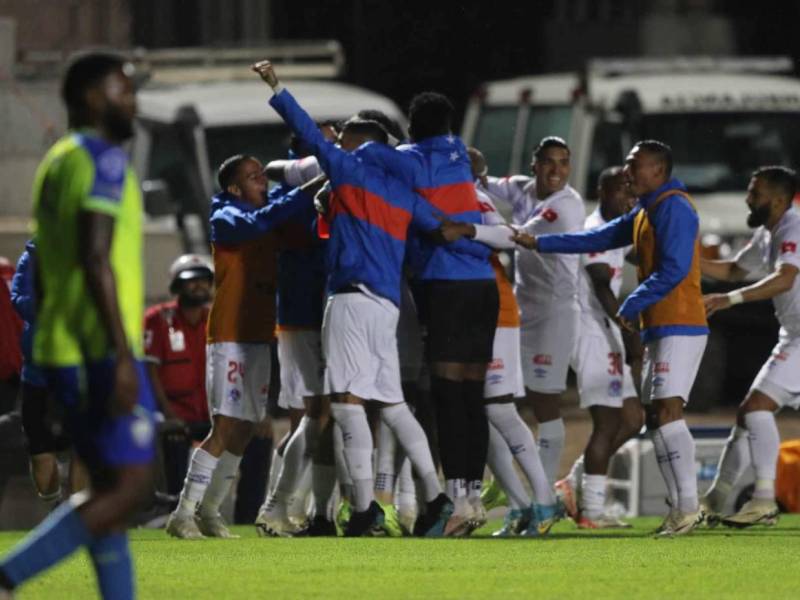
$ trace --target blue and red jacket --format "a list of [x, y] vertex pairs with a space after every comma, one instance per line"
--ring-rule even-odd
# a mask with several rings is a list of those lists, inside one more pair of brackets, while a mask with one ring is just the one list
[[[481, 211], [465, 146], [459, 137], [453, 135], [429, 137], [417, 143], [398, 146], [396, 150], [384, 145], [367, 155], [366, 160], [372, 160], [411, 186], [432, 205], [451, 220], [481, 224]], [[495, 275], [489, 260], [491, 250], [479, 243], [474, 247], [452, 245], [433, 245], [422, 240], [421, 249], [427, 254], [425, 267], [420, 274], [421, 279], [471, 280], [486, 279], [494, 280]]]
[[435, 230], [440, 226], [430, 206], [409, 188], [406, 183], [364, 160], [364, 155], [381, 144], [366, 143], [353, 152], [347, 152], [325, 139], [314, 122], [286, 89], [271, 97], [270, 104], [299, 137], [309, 145], [324, 171], [328, 174], [333, 189], [328, 213], [330, 234], [326, 254], [326, 265], [329, 275], [327, 292], [332, 293], [352, 285], [363, 284], [372, 292], [400, 306], [400, 286], [408, 229], [412, 224], [422, 232]]

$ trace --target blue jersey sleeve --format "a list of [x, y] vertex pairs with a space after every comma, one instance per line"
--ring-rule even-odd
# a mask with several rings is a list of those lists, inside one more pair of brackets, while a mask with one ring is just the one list
[[308, 114], [297, 102], [288, 90], [284, 89], [270, 98], [270, 104], [297, 136], [303, 140], [310, 148], [319, 161], [322, 168], [335, 183], [344, 175], [348, 175], [348, 179], [359, 178], [364, 166], [351, 154], [325, 139], [318, 127]]
[[620, 308], [619, 314], [630, 320], [634, 319], [641, 311], [661, 300], [687, 276], [691, 268], [699, 225], [699, 220], [695, 212], [685, 199], [681, 198], [668, 202], [663, 202], [655, 208], [650, 218], [655, 230], [656, 250], [658, 261], [656, 270], [639, 285], [627, 298]]
[[422, 166], [418, 156], [412, 151], [400, 151], [383, 144], [371, 144], [368, 149], [364, 150], [361, 155], [365, 162], [379, 168], [402, 181], [405, 185], [416, 189], [425, 187], [422, 175]]
[[82, 135], [81, 140], [82, 145], [89, 155], [93, 166], [93, 176], [89, 190], [82, 202], [81, 209], [105, 213], [114, 216], [118, 211], [122, 196], [128, 161], [127, 155], [123, 149], [118, 146], [110, 145], [101, 140]]
[[210, 220], [212, 241], [227, 244], [233, 244], [240, 243], [254, 239], [299, 216], [312, 204], [313, 198], [299, 189], [296, 189], [256, 210], [248, 211], [232, 204], [227, 204], [215, 211], [212, 215]]
[[35, 254], [29, 244], [28, 248], [21, 256], [17, 264], [15, 273], [12, 280], [11, 295], [12, 304], [21, 318], [28, 323], [34, 323], [36, 314], [35, 293]]
[[633, 225], [638, 209], [635, 209], [599, 227], [589, 230], [571, 233], [557, 234], [548, 234], [537, 236], [537, 248], [539, 252], [569, 254], [599, 252], [610, 249], [623, 247], [631, 244], [633, 240]]

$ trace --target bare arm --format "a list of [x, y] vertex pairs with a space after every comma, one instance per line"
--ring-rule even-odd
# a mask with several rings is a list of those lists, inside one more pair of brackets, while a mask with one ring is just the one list
[[138, 395], [138, 379], [134, 360], [123, 325], [118, 302], [115, 278], [110, 263], [110, 252], [114, 227], [114, 218], [97, 212], [83, 211], [79, 217], [79, 260], [84, 272], [88, 290], [95, 304], [116, 359], [115, 372], [114, 408], [121, 413], [130, 413], [136, 404]]
[[634, 366], [642, 362], [643, 349], [639, 334], [631, 330], [622, 323], [618, 317], [620, 303], [610, 287], [611, 275], [608, 265], [603, 263], [592, 263], [585, 267], [598, 300], [606, 313], [609, 319], [621, 325], [623, 340], [626, 352], [626, 362], [630, 365]]
[[726, 309], [741, 302], [752, 302], [770, 299], [789, 290], [793, 287], [799, 269], [793, 265], [782, 263], [774, 272], [751, 285], [727, 294], [709, 294], [704, 296], [704, 303], [708, 317], [720, 310]]
[[733, 282], [740, 281], [746, 276], [747, 271], [738, 266], [736, 262], [732, 260], [713, 260], [701, 258], [700, 263], [701, 272], [704, 276], [723, 281], [731, 281]]

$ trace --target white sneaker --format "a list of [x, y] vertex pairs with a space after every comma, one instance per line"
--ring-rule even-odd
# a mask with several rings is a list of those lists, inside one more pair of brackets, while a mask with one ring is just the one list
[[469, 500], [469, 502], [472, 508], [472, 515], [469, 521], [469, 530], [466, 535], [468, 535], [486, 525], [488, 521], [486, 511], [479, 497], [474, 497]]
[[299, 529], [288, 517], [285, 513], [274, 514], [262, 509], [256, 518], [255, 525], [258, 535], [262, 537], [290, 537], [297, 533]]
[[471, 523], [475, 517], [474, 507], [468, 502], [464, 502], [459, 511], [458, 507], [452, 514], [446, 523], [444, 529], [443, 537], [462, 537], [468, 535], [471, 531]]
[[175, 512], [170, 515], [167, 521], [165, 528], [167, 534], [173, 537], [181, 539], [202, 539], [205, 537], [199, 529], [197, 524], [192, 516], [183, 516]]
[[748, 527], [754, 525], [775, 525], [778, 520], [779, 508], [775, 501], [771, 499], [752, 498], [745, 503], [737, 513], [728, 517], [724, 517], [720, 520], [724, 525], [732, 527], [741, 528]]
[[202, 534], [208, 537], [212, 537], [228, 539], [237, 539], [241, 536], [232, 533], [225, 524], [222, 518], [219, 514], [209, 516], [200, 514], [197, 519], [197, 525]]
[[702, 520], [703, 515], [701, 510], [685, 513], [677, 509], [673, 509], [664, 524], [662, 529], [658, 532], [657, 537], [670, 537], [687, 534], [694, 530]]

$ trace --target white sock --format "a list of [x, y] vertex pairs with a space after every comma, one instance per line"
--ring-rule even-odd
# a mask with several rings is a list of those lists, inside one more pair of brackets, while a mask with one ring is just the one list
[[678, 498], [677, 483], [672, 469], [669, 463], [666, 449], [664, 444], [663, 437], [658, 429], [654, 430], [648, 430], [648, 434], [653, 444], [658, 466], [664, 480], [667, 490], [668, 499], [671, 507], [678, 509]]
[[505, 440], [512, 454], [527, 478], [538, 504], [551, 505], [555, 503], [552, 488], [544, 469], [534, 437], [530, 429], [522, 419], [513, 403], [494, 403], [486, 405], [486, 410], [489, 420]]
[[182, 491], [180, 495], [180, 499], [176, 514], [183, 517], [194, 517], [197, 506], [203, 498], [211, 481], [219, 459], [201, 448], [196, 448], [193, 453]]
[[285, 513], [289, 500], [296, 490], [299, 482], [308, 466], [308, 458], [306, 452], [306, 431], [310, 419], [305, 415], [285, 446], [283, 458], [280, 470], [273, 487], [272, 492], [268, 495], [262, 508], [272, 514]]
[[290, 496], [287, 505], [287, 513], [291, 516], [303, 517], [307, 515], [310, 497], [312, 490], [312, 480], [311, 465], [310, 461], [306, 459], [301, 467], [302, 471], [297, 482], [297, 484]]
[[531, 500], [521, 481], [514, 467], [513, 456], [505, 440], [490, 421], [489, 426], [489, 443], [487, 457], [487, 463], [498, 483], [508, 496], [510, 507], [518, 509], [530, 506]]
[[705, 496], [711, 500], [713, 510], [721, 510], [733, 486], [751, 463], [749, 442], [746, 429], [734, 425], [721, 455], [716, 476]]
[[378, 427], [375, 490], [379, 492], [393, 492], [395, 486], [396, 476], [396, 457], [397, 445], [394, 433], [384, 419], [380, 419]]
[[61, 500], [62, 491], [60, 487], [54, 492], [44, 494], [39, 492], [37, 494], [40, 500], [51, 510], [57, 506]]
[[755, 411], [745, 414], [744, 421], [748, 431], [748, 438], [753, 467], [755, 472], [756, 482], [754, 497], [774, 500], [775, 496], [774, 484], [776, 477], [777, 463], [780, 445], [780, 437], [773, 413], [769, 411]]
[[482, 480], [472, 480], [467, 482], [467, 496], [468, 500], [472, 503], [480, 502], [480, 498], [482, 489]]
[[335, 464], [337, 479], [341, 487], [343, 497], [350, 502], [353, 503], [353, 481], [347, 466], [344, 454], [344, 445], [341, 427], [336, 423], [334, 423], [333, 430], [333, 443]]
[[695, 444], [685, 420], [681, 419], [666, 424], [659, 428], [667, 452], [668, 462], [673, 472], [677, 486], [678, 498], [678, 507], [682, 513], [690, 513], [698, 510], [697, 478], [695, 459]]
[[328, 520], [332, 520], [331, 515], [329, 513], [330, 502], [336, 483], [336, 470], [334, 466], [330, 465], [315, 464], [311, 466], [312, 476], [312, 484], [315, 506], [315, 515], [322, 516]]
[[422, 483], [422, 492], [426, 502], [431, 501], [441, 494], [442, 490], [425, 433], [421, 426], [409, 409], [408, 404], [404, 402], [381, 409], [381, 418], [393, 432], [404, 452], [411, 462]]
[[568, 481], [577, 495], [580, 495], [582, 484], [582, 478], [585, 471], [584, 455], [582, 453], [573, 464], [567, 476]]
[[417, 514], [417, 506], [416, 489], [412, 473], [410, 460], [407, 457], [403, 462], [397, 480], [395, 499], [395, 505], [399, 513], [410, 514]]
[[218, 515], [220, 506], [230, 492], [232, 485], [237, 478], [239, 465], [243, 457], [234, 455], [226, 450], [219, 458], [216, 468], [200, 505], [199, 512], [202, 516], [214, 517]]
[[580, 498], [580, 509], [582, 514], [591, 519], [596, 519], [603, 516], [605, 508], [606, 488], [606, 475], [592, 475], [584, 473], [582, 477], [582, 488], [583, 492]]
[[332, 403], [332, 415], [341, 429], [343, 442], [343, 452], [348, 471], [353, 481], [353, 507], [356, 512], [363, 512], [367, 510], [370, 504], [374, 500], [372, 456], [373, 442], [365, 411], [363, 406], [354, 404]]
[[273, 451], [270, 466], [269, 480], [267, 486], [265, 497], [266, 499], [273, 493], [282, 467], [283, 459], [282, 455], [278, 451], [277, 447]]
[[540, 423], [538, 429], [538, 442], [540, 459], [548, 480], [550, 486], [552, 487], [556, 480], [558, 472], [562, 450], [564, 445], [565, 433], [565, 429], [563, 419], [559, 418], [553, 420]]

